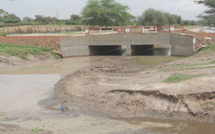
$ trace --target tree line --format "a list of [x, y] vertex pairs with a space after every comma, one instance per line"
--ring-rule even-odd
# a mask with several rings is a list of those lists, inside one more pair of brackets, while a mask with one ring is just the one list
[[173, 14], [172, 14], [158, 10], [156, 10], [152, 8], [151, 8], [147, 10], [142, 14], [142, 15], [137, 18], [138, 24], [147, 26], [150, 25], [160, 26], [163, 25], [197, 25], [201, 23], [199, 21], [189, 20], [183, 20], [181, 16]]
[[204, 13], [207, 15], [202, 15], [198, 16], [203, 19], [199, 21], [189, 20], [183, 20], [181, 16], [165, 12], [151, 8], [145, 10], [141, 16], [136, 17], [128, 12], [129, 8], [128, 6], [123, 5], [119, 3], [114, 0], [88, 0], [80, 15], [76, 14], [72, 14], [69, 19], [58, 19], [54, 17], [39, 15], [35, 15], [35, 18], [33, 19], [29, 17], [25, 17], [21, 19], [13, 13], [9, 13], [0, 8], [0, 26], [14, 24], [24, 25], [29, 24], [54, 24], [77, 25], [86, 25], [107, 26], [111, 26], [144, 25], [199, 25], [206, 25], [215, 24], [215, 10], [214, 6], [215, 0], [196, 0], [195, 2], [199, 4], [205, 4], [209, 9]]

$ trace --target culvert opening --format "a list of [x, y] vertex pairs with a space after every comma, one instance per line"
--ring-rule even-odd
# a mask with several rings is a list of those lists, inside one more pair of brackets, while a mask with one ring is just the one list
[[153, 51], [154, 45], [131, 45], [131, 55], [154, 55]]
[[107, 46], [98, 46], [94, 45], [96, 46], [89, 46], [89, 51], [91, 56], [100, 55], [122, 55], [122, 49], [121, 45]]
[[171, 56], [171, 46], [169, 45], [161, 45], [163, 46], [155, 45], [131, 45], [131, 55], [135, 55], [133, 56], [138, 55], [153, 56]]

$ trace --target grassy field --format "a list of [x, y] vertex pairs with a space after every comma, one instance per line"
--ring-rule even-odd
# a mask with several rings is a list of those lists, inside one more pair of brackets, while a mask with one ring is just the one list
[[52, 54], [55, 58], [60, 58], [60, 56], [54, 53], [51, 48], [44, 47], [30, 46], [17, 45], [13, 44], [8, 44], [0, 43], [0, 55], [9, 56], [14, 56], [18, 57], [22, 59], [27, 59], [27, 54], [38, 55], [47, 55], [48, 53]]

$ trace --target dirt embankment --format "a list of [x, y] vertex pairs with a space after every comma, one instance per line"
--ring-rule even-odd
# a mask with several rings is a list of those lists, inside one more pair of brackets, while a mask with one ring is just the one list
[[48, 55], [35, 55], [27, 54], [27, 59], [22, 59], [17, 57], [11, 56], [6, 56], [0, 55], [0, 73], [3, 73], [9, 71], [13, 69], [15, 69], [23, 67], [34, 66], [41, 63], [45, 63], [54, 62], [52, 61], [57, 60], [49, 53], [46, 54]]
[[197, 36], [199, 35], [195, 36], [196, 40], [196, 51], [200, 50], [199, 49], [207, 47], [211, 44], [215, 44], [215, 36], [214, 35], [206, 36]]
[[185, 34], [194, 36], [194, 37], [196, 40], [196, 46], [195, 51], [197, 51], [201, 49], [202, 48], [208, 47], [210, 44], [214, 44], [215, 42], [215, 33], [208, 33], [200, 32], [196, 33], [192, 32], [185, 32]]
[[[56, 89], [55, 93], [58, 103], [51, 108], [63, 106], [70, 110], [81, 109], [104, 113], [109, 116], [118, 118], [131, 117], [145, 117], [164, 118], [177, 119], [192, 120], [210, 122], [215, 122], [215, 69], [215, 65], [214, 61], [215, 53], [209, 53], [211, 54], [199, 55], [156, 66], [138, 66], [134, 64], [134, 59], [128, 59], [123, 57], [117, 61], [117, 64], [107, 65], [103, 65], [84, 69], [68, 76], [63, 79], [56, 84]], [[164, 82], [168, 77], [177, 73], [178, 74], [195, 75], [199, 75], [201, 76], [175, 83], [168, 83]]]
[[30, 46], [34, 46], [45, 47], [54, 48], [54, 51], [57, 53], [61, 53], [60, 46], [59, 47], [59, 42], [60, 38], [64, 38], [69, 36], [6, 36], [4, 37], [0, 37], [0, 43], [12, 44], [25, 45]]

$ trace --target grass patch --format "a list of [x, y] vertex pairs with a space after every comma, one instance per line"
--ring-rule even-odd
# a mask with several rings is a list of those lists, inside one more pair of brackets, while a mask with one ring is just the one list
[[179, 69], [180, 71], [184, 70], [188, 70], [199, 69], [204, 69], [211, 68], [215, 68], [215, 66], [208, 66], [204, 67], [205, 66], [201, 67], [197, 67], [185, 68]]
[[175, 83], [187, 80], [192, 78], [199, 77], [206, 75], [207, 74], [201, 74], [193, 75], [189, 75], [177, 73], [176, 73], [172, 75], [167, 78], [164, 82], [169, 83]]
[[6, 44], [0, 43], [0, 53], [1, 55], [10, 56], [14, 56], [18, 57], [22, 59], [27, 59], [27, 54], [38, 55], [47, 55], [47, 53], [51, 53], [55, 58], [60, 58], [60, 56], [56, 54], [52, 51], [53, 49], [45, 47], [29, 46], [18, 45], [10, 44]]
[[215, 60], [213, 60], [209, 62], [211, 64], [215, 64]]
[[215, 44], [213, 44], [207, 47], [202, 49], [198, 52], [195, 54], [203, 54], [210, 53], [215, 51]]
[[213, 60], [213, 58], [209, 58], [205, 59], [201, 59], [201, 61], [204, 61]]
[[[204, 63], [200, 63], [190, 64], [186, 63], [178, 65], [171, 65], [171, 67], [178, 67], [180, 68], [176, 70], [186, 70], [199, 69], [214, 68], [215, 68], [215, 66], [213, 66], [214, 63], [215, 65], [215, 60], [211, 60], [211, 61]], [[203, 66], [205, 65], [210, 65], [212, 66]]]
[[138, 65], [156, 65], [169, 62], [176, 60], [182, 59], [182, 57], [178, 57], [166, 56], [152, 56], [154, 57], [148, 56], [150, 57], [138, 57], [135, 59], [135, 63]]
[[36, 129], [32, 129], [30, 130], [34, 133], [43, 132], [46, 130], [42, 129], [34, 128]]
[[174, 67], [181, 67], [179, 68], [187, 67], [191, 67], [204, 65], [208, 65], [215, 64], [215, 60], [212, 60], [212, 61], [205, 63], [201, 63], [191, 64], [187, 64], [173, 65], [170, 66]]

